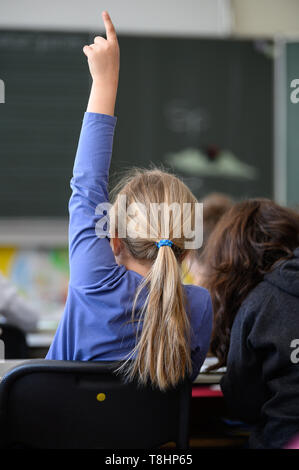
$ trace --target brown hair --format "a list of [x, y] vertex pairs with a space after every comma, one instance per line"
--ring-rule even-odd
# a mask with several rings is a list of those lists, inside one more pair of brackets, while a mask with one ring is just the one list
[[[122, 180], [112, 209], [114, 213], [114, 222], [111, 226], [111, 231], [117, 234], [121, 223], [125, 220], [127, 225], [132, 221], [133, 215], [128, 214], [127, 207], [132, 204], [142, 204], [146, 209], [146, 213], [137, 213], [138, 222], [135, 226], [135, 236], [126, 236], [122, 240], [132, 257], [138, 260], [151, 262], [151, 269], [137, 290], [133, 305], [132, 320], [137, 322], [136, 346], [121, 369], [125, 372], [129, 379], [137, 378], [142, 383], [149, 381], [163, 390], [175, 385], [192, 370], [190, 343], [190, 325], [188, 316], [186, 312], [184, 291], [182, 283], [180, 265], [183, 257], [186, 252], [182, 217], [177, 217], [173, 211], [168, 221], [165, 216], [160, 219], [149, 218], [152, 208], [152, 204], [167, 205], [178, 204], [182, 211], [184, 203], [191, 203], [190, 222], [194, 227], [194, 203], [198, 202], [191, 192], [183, 182], [173, 175], [157, 169], [149, 170], [136, 169], [130, 176]], [[136, 320], [135, 309], [138, 297], [146, 287], [148, 294], [141, 311]], [[155, 243], [164, 238], [170, 239], [174, 243], [174, 247], [166, 246], [158, 248]], [[124, 213], [119, 213], [121, 196], [126, 196], [126, 206]], [[177, 238], [178, 228], [181, 235]]]
[[201, 286], [203, 284], [205, 275], [205, 262], [203, 252], [208, 240], [221, 217], [231, 208], [234, 203], [233, 199], [226, 195], [226, 194], [214, 192], [209, 194], [200, 201], [203, 205], [203, 242], [201, 247], [190, 254], [184, 264], [186, 270], [186, 274], [190, 274], [193, 284]]
[[299, 244], [299, 215], [291, 210], [282, 207], [267, 199], [253, 199], [235, 204], [220, 220], [210, 238], [204, 253], [207, 272], [205, 286], [211, 293], [214, 311], [214, 324], [211, 345], [211, 351], [218, 359], [218, 363], [209, 369], [214, 369], [226, 365], [230, 339], [230, 332], [235, 317], [242, 303], [253, 288], [262, 280], [264, 275], [273, 269], [279, 261], [293, 257], [293, 251]]
[[234, 203], [232, 199], [228, 196], [224, 194], [214, 192], [216, 193], [209, 193], [206, 197], [202, 199], [203, 207], [203, 224], [204, 228], [203, 237], [203, 248], [206, 244], [211, 234], [221, 217], [231, 208]]

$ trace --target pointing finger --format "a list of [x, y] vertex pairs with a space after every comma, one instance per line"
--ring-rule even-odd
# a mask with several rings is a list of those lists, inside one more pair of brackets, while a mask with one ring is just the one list
[[102, 14], [103, 19], [105, 27], [107, 40], [109, 41], [116, 40], [117, 38], [115, 29], [108, 12], [104, 11]]

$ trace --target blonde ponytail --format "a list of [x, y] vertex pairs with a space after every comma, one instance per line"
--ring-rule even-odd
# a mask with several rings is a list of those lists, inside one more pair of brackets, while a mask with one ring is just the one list
[[[174, 240], [174, 245], [157, 247], [156, 242], [163, 238], [163, 227], [158, 224], [151, 227], [154, 234], [154, 239], [134, 238], [127, 238], [123, 240], [132, 256], [136, 259], [152, 261], [150, 270], [137, 290], [133, 304], [132, 321], [137, 323], [136, 344], [124, 365], [120, 368], [130, 380], [136, 378], [140, 383], [145, 384], [149, 381], [154, 385], [163, 390], [176, 385], [188, 375], [192, 369], [190, 342], [190, 324], [186, 309], [186, 301], [182, 282], [180, 265], [185, 251], [183, 238], [177, 239], [169, 238]], [[163, 202], [196, 202], [195, 198], [186, 186], [174, 176], [159, 170], [149, 170], [144, 172], [135, 173], [134, 178], [126, 182], [125, 186], [121, 191], [121, 195], [126, 194], [129, 203], [140, 201], [148, 207], [150, 203]], [[145, 289], [147, 294], [142, 308], [136, 317], [136, 306], [140, 295]], [[169, 235], [173, 235], [173, 226]], [[181, 224], [181, 220], [175, 222]]]

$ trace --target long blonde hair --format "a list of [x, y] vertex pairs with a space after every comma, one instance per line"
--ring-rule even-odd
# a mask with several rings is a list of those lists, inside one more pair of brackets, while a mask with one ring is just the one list
[[[137, 290], [133, 304], [132, 321], [137, 322], [136, 345], [121, 369], [129, 379], [137, 378], [140, 383], [145, 384], [149, 381], [155, 386], [162, 390], [175, 385], [187, 375], [192, 369], [190, 345], [190, 324], [186, 309], [186, 301], [182, 282], [180, 264], [187, 251], [185, 247], [184, 228], [184, 223], [190, 225], [194, 219], [194, 204], [198, 201], [183, 182], [173, 175], [157, 169], [147, 170], [136, 169], [133, 173], [121, 182], [112, 209], [114, 216], [111, 228], [114, 233], [118, 233], [120, 222], [126, 220], [127, 227], [131, 222], [134, 215], [134, 236], [126, 236], [122, 240], [132, 257], [137, 260], [150, 262], [151, 268]], [[135, 314], [137, 301], [144, 288], [147, 288], [147, 296], [137, 320]], [[146, 209], [145, 213], [141, 211], [133, 214], [127, 214], [127, 207], [132, 204], [142, 204]], [[165, 238], [170, 239], [174, 245], [158, 248], [156, 243]], [[156, 204], [161, 205], [160, 217], [150, 217]], [[191, 208], [189, 218], [183, 217], [184, 203], [189, 203]], [[120, 196], [126, 199], [125, 212], [120, 211]], [[168, 212], [169, 218], [164, 211], [171, 206], [175, 209], [180, 207], [180, 216], [174, 211]]]

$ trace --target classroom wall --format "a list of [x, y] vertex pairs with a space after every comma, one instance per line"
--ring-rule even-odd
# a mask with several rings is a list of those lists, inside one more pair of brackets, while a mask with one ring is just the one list
[[[101, 32], [100, 12], [105, 9], [109, 11], [117, 27], [120, 34], [192, 36], [196, 37], [207, 36], [216, 36], [220, 37], [229, 35], [257, 37], [272, 37], [277, 34], [299, 35], [299, 0], [162, 0], [153, 0], [149, 2], [142, 0], [85, 0], [84, 2], [77, 0], [1, 0], [0, 29], [11, 29], [79, 31]], [[12, 279], [22, 293], [26, 292], [37, 304], [43, 305], [45, 313], [59, 311], [63, 308], [66, 292], [68, 278], [66, 245], [67, 241], [67, 229], [65, 220], [44, 221], [33, 226], [31, 221], [18, 220], [12, 221], [0, 220], [0, 271]]]
[[97, 31], [101, 23], [100, 12], [107, 9], [111, 15], [117, 27], [119, 33], [156, 34], [163, 35], [167, 34], [196, 35], [217, 35], [226, 34], [231, 31], [231, 19], [230, 0], [162, 0], [153, 0], [149, 1], [141, 0], [87, 0], [83, 1], [79, 0], [1, 0], [0, 28], [29, 28], [56, 29], [78, 31]]
[[241, 36], [271, 36], [286, 34], [289, 36], [294, 35], [299, 35], [299, 0], [231, 0], [231, 5], [233, 17], [232, 26], [232, 33]]
[[299, 35], [299, 0], [165, 0], [161, 1], [155, 0], [148, 2], [144, 0], [87, 0], [83, 2], [79, 0], [54, 0], [50, 2], [46, 0], [1, 0], [0, 28], [51, 29], [56, 29], [82, 31], [97, 31], [99, 27], [99, 13], [104, 9], [108, 9], [116, 23], [120, 34], [130, 33], [142, 34], [175, 35], [202, 36], [232, 34], [240, 36], [273, 36], [278, 34]]

